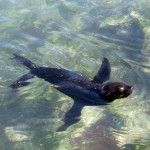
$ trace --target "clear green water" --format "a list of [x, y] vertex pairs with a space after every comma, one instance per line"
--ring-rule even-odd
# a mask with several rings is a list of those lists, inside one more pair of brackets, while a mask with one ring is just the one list
[[[0, 0], [0, 97], [0, 149], [3, 150], [118, 150], [149, 150], [150, 144], [150, 98], [149, 94], [150, 86], [150, 0], [113, 0], [109, 1], [105, 0]], [[11, 59], [12, 54], [17, 52], [22, 54], [38, 64], [44, 66], [57, 67], [59, 66], [86, 74], [90, 79], [94, 76], [98, 69], [103, 58], [106, 57], [111, 61], [112, 69], [111, 80], [126, 82], [134, 87], [134, 92], [130, 97], [113, 102], [110, 106], [86, 107], [82, 113], [82, 120], [69, 128], [64, 132], [57, 133], [56, 130], [63, 122], [61, 121], [65, 112], [71, 107], [72, 103], [71, 99], [52, 88], [50, 84], [42, 80], [36, 78], [31, 80], [31, 85], [17, 90], [13, 90], [7, 87], [20, 76], [27, 72], [26, 68]]]

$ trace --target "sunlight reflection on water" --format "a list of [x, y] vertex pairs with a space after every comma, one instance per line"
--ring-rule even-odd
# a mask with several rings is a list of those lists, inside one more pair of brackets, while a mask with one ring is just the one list
[[[149, 110], [150, 96], [149, 98], [150, 80], [150, 53], [149, 49], [150, 45], [150, 24], [148, 10], [150, 10], [146, 0], [139, 1], [137, 0], [132, 1], [126, 0], [127, 1], [114, 0], [110, 1], [88, 0], [65, 0], [61, 1], [53, 0], [24, 0], [20, 1], [16, 0], [0, 0], [1, 15], [0, 20], [1, 24], [0, 51], [0, 82], [0, 122], [1, 120], [0, 130], [1, 136], [0, 140], [1, 150], [9, 149], [20, 150], [18, 149], [56, 150], [96, 150], [103, 149], [107, 150], [128, 149], [145, 150], [149, 147], [150, 139], [149, 131], [150, 129]], [[53, 89], [50, 84], [38, 79], [32, 79], [29, 86], [17, 90], [13, 90], [7, 87], [20, 76], [28, 72], [25, 67], [12, 60], [12, 53], [19, 52], [41, 66], [60, 67], [79, 72], [86, 75], [91, 79], [96, 73], [104, 56], [110, 60], [112, 67], [111, 80], [116, 81], [122, 81], [134, 86], [134, 93], [128, 98], [115, 101], [111, 105], [102, 107], [88, 107], [83, 110], [82, 115], [82, 120], [78, 123], [72, 126], [67, 131], [57, 134], [56, 129], [63, 123], [62, 119], [65, 112], [72, 106], [72, 99]]]

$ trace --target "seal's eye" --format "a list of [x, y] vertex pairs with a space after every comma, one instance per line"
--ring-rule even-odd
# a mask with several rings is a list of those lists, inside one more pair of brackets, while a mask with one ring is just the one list
[[120, 93], [124, 92], [124, 87], [120, 87], [116, 90]]

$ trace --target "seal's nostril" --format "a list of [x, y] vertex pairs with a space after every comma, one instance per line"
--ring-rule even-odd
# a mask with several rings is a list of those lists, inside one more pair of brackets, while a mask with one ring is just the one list
[[131, 86], [128, 87], [132, 90], [133, 90], [133, 87]]

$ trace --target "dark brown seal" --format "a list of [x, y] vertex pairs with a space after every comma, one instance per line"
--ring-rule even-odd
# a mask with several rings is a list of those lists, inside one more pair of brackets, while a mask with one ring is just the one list
[[58, 131], [60, 131], [64, 130], [72, 124], [75, 123], [80, 120], [80, 118], [81, 112], [84, 106], [106, 105], [111, 102], [115, 100], [115, 99], [128, 97], [132, 92], [133, 91], [133, 87], [121, 82], [108, 82], [106, 81], [110, 78], [110, 74], [111, 70], [110, 64], [107, 58], [104, 58], [104, 59], [100, 68], [96, 76], [91, 80], [88, 79], [84, 76], [78, 73], [64, 69], [60, 68], [54, 68], [42, 67], [37, 65], [26, 58], [18, 54], [14, 54], [14, 59], [18, 61], [22, 64], [28, 68], [29, 68], [30, 72], [24, 75], [17, 80], [12, 84], [9, 86], [12, 88], [19, 88], [27, 85], [30, 83], [26, 81], [36, 76], [37, 77], [44, 79], [44, 80], [49, 82], [52, 84], [57, 85], [55, 88], [61, 92], [71, 97], [74, 101], [74, 103], [70, 110], [65, 114], [64, 121], [64, 125], [59, 128]]

